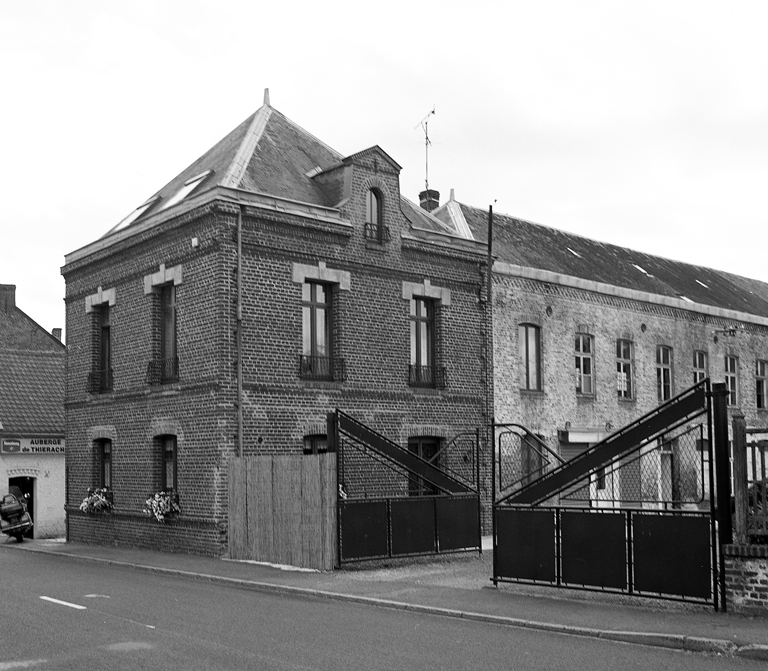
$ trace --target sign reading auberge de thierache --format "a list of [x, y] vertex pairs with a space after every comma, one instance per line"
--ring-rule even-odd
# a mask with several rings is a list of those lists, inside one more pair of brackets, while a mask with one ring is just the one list
[[27, 454], [65, 454], [65, 439], [61, 438], [4, 438], [0, 443], [0, 454], [4, 455]]

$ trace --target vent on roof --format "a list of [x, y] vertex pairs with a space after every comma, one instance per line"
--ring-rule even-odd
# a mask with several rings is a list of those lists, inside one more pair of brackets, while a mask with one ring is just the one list
[[680, 294], [679, 294], [679, 298], [684, 301], [691, 303], [695, 302], [684, 295]]
[[212, 171], [208, 170], [187, 180], [182, 187], [170, 198], [164, 203], [161, 209], [166, 209], [179, 202], [192, 192]]
[[580, 254], [574, 250], [569, 247], [565, 248], [572, 254], [577, 257], [580, 258], [582, 258], [581, 254]]
[[702, 282], [697, 279], [698, 280], [695, 280], [697, 284], [698, 284], [707, 289], [709, 289], [709, 288], [706, 284]]
[[640, 266], [636, 264], [632, 264], [635, 268], [644, 274], [648, 276], [650, 276], [650, 272], [649, 274], [645, 269]]

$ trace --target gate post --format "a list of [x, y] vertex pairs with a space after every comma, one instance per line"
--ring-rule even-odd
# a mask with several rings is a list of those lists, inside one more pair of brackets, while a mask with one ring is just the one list
[[732, 540], [730, 461], [728, 438], [727, 400], [728, 392], [725, 383], [713, 383], [712, 388], [713, 412], [713, 426], [715, 454], [717, 502], [717, 516], [719, 527], [720, 544], [730, 544]]
[[[728, 390], [725, 383], [712, 383], [711, 400], [713, 429], [716, 490], [716, 516], [718, 527], [718, 540], [717, 547], [713, 549], [713, 554], [717, 552], [715, 591], [715, 608], [727, 612], [724, 561], [722, 549], [723, 545], [732, 543], [731, 496], [728, 433], [727, 404]], [[719, 595], [719, 608], [717, 598]]]
[[738, 412], [733, 415], [732, 424], [733, 446], [733, 454], [734, 512], [734, 540], [736, 544], [743, 545], [747, 543], [747, 516], [748, 512], [747, 491], [746, 432], [746, 422], [743, 414]]

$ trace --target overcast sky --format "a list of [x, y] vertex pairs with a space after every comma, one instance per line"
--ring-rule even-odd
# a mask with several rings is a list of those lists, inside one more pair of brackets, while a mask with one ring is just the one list
[[606, 242], [768, 281], [764, 238], [768, 168], [768, 2], [534, 0], [409, 2], [252, 2], [27, 0], [0, 3], [0, 184], [3, 190], [0, 238], [0, 283], [17, 285], [17, 305], [48, 330], [64, 326], [63, 256], [97, 239], [259, 107], [269, 87], [272, 106], [345, 156], [378, 144], [400, 164], [402, 194], [416, 201], [425, 184], [425, 146], [421, 122], [429, 113], [429, 184], [446, 200], [452, 187], [460, 202], [502, 212]]

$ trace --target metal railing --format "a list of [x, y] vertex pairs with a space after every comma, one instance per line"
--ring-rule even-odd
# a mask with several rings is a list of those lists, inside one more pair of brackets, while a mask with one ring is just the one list
[[409, 385], [415, 387], [422, 387], [445, 388], [447, 385], [447, 377], [446, 368], [441, 366], [429, 366], [409, 365]]
[[386, 226], [378, 224], [366, 223], [364, 227], [364, 236], [366, 240], [375, 241], [381, 243], [391, 241], [391, 236], [389, 228]]
[[113, 388], [113, 373], [112, 369], [96, 369], [88, 373], [87, 384], [87, 391], [90, 393], [99, 393], [111, 391]]
[[148, 384], [152, 385], [169, 383], [178, 381], [179, 377], [179, 361], [178, 356], [164, 359], [155, 359], [148, 362], [146, 379]]
[[737, 419], [734, 417], [734, 439], [733, 443], [734, 455], [734, 494], [736, 507], [742, 506], [742, 512], [746, 512], [744, 529], [740, 529], [737, 522], [737, 531], [747, 532], [742, 540], [760, 537], [764, 540], [768, 540], [768, 428], [750, 428], [745, 430], [746, 440], [739, 430]]
[[314, 380], [343, 381], [347, 380], [346, 364], [344, 359], [339, 357], [300, 355], [299, 366], [299, 377], [303, 379]]

